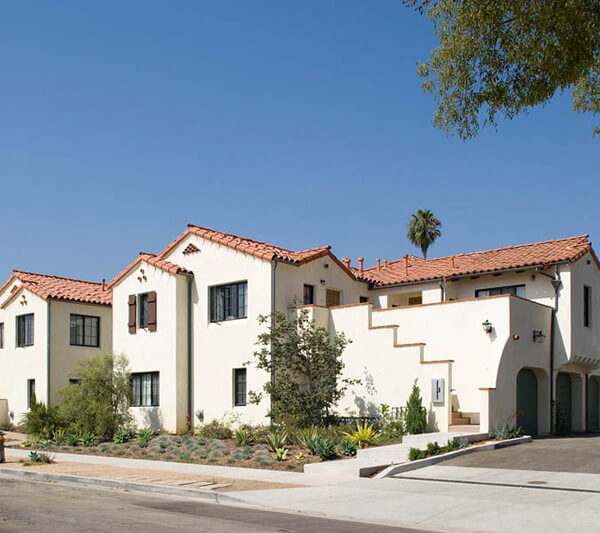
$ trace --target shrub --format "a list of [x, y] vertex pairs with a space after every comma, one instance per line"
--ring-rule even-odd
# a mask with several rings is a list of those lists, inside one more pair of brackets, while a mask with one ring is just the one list
[[140, 430], [139, 429], [138, 435], [138, 439], [144, 440], [149, 442], [149, 441], [153, 439], [156, 433], [154, 429], [150, 427], [148, 427]]
[[382, 434], [375, 430], [372, 424], [368, 424], [366, 420], [362, 425], [357, 422], [356, 429], [352, 432], [344, 432], [343, 434], [347, 439], [353, 441], [360, 449], [376, 443]]
[[54, 462], [52, 457], [48, 454], [43, 452], [30, 451], [29, 456], [29, 458], [30, 462], [34, 463], [38, 463], [49, 464]]
[[357, 453], [357, 447], [356, 443], [350, 440], [343, 440], [340, 447], [341, 453], [345, 456], [355, 456]]
[[82, 446], [87, 447], [95, 446], [97, 443], [96, 436], [92, 433], [84, 433], [80, 436], [78, 444]]
[[417, 448], [410, 448], [409, 453], [409, 461], [413, 461], [421, 459], [423, 459], [426, 457], [426, 453], [424, 451]]
[[337, 452], [335, 443], [332, 439], [328, 439], [318, 438], [315, 443], [315, 447], [317, 455], [324, 461], [336, 458], [337, 456]]
[[280, 462], [285, 460], [286, 459], [288, 455], [288, 451], [286, 448], [282, 447], [283, 448], [277, 448], [274, 452], [276, 461]]
[[251, 428], [247, 427], [241, 427], [234, 433], [235, 445], [237, 447], [241, 447], [245, 446], [249, 444], [253, 441], [254, 436]]
[[63, 388], [60, 392], [64, 400], [60, 408], [61, 415], [68, 424], [69, 430], [98, 435], [107, 440], [111, 440], [118, 429], [130, 426], [132, 419], [129, 408], [131, 403], [131, 395], [130, 378], [127, 359], [123, 356], [115, 356], [111, 354], [103, 354], [81, 360], [74, 376], [78, 381]]
[[446, 451], [442, 449], [437, 442], [431, 442], [427, 444], [427, 455], [434, 456], [434, 455], [438, 455]]
[[320, 434], [318, 429], [313, 427], [314, 428], [306, 428], [300, 431], [296, 435], [296, 439], [299, 445], [313, 454], [316, 454], [316, 442], [319, 438]]
[[268, 433], [266, 437], [266, 443], [271, 451], [276, 452], [277, 449], [284, 447], [287, 441], [289, 434], [286, 430], [279, 430], [275, 429]]
[[38, 402], [34, 396], [32, 399], [30, 410], [23, 415], [22, 424], [25, 433], [32, 436], [40, 436], [46, 439], [51, 439], [57, 429], [65, 427], [64, 421], [60, 415], [59, 408], [55, 406], [46, 406], [43, 402]]
[[523, 429], [519, 426], [520, 427], [513, 428], [513, 429], [509, 431], [508, 436], [509, 439], [521, 437], [523, 434]]
[[224, 422], [214, 420], [209, 423], [198, 427], [196, 431], [197, 431], [198, 436], [206, 438], [212, 438], [221, 440], [233, 438], [233, 432], [230, 426]]
[[66, 442], [68, 446], [78, 446], [79, 444], [80, 439], [80, 435], [77, 431], [72, 433], [68, 433], [66, 436]]
[[123, 428], [119, 428], [116, 432], [114, 436], [114, 442], [118, 444], [121, 444], [126, 443], [131, 439], [131, 435], [130, 430]]
[[468, 442], [465, 438], [461, 437], [456, 437], [449, 441], [446, 447], [448, 451], [453, 451], [464, 448], [468, 446]]
[[426, 410], [422, 405], [422, 401], [420, 393], [420, 389], [417, 384], [417, 379], [415, 379], [412, 390], [407, 403], [406, 426], [407, 432], [411, 434], [425, 433], [427, 422], [427, 415]]
[[393, 416], [389, 405], [381, 404], [380, 411], [381, 411], [382, 425], [381, 431], [384, 438], [389, 439], [397, 440], [401, 441], [403, 436], [406, 432], [406, 426], [403, 417], [397, 417]]
[[55, 445], [59, 446], [63, 446], [67, 441], [67, 433], [65, 429], [63, 428], [59, 428], [55, 430], [54, 435], [54, 441]]

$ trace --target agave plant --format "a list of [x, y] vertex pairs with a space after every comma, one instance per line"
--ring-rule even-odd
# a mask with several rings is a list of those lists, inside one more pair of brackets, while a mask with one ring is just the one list
[[288, 451], [285, 447], [281, 447], [274, 450], [275, 456], [276, 461], [280, 462], [285, 460], [286, 459], [288, 455]]
[[349, 440], [355, 443], [360, 449], [375, 444], [381, 436], [381, 433], [375, 430], [372, 424], [368, 424], [366, 420], [362, 425], [358, 422], [354, 431], [350, 432], [344, 432], [343, 435]]
[[272, 452], [276, 452], [276, 450], [284, 447], [286, 443], [289, 436], [288, 432], [284, 430], [271, 430], [267, 435], [265, 439], [267, 445]]
[[243, 447], [251, 443], [254, 439], [254, 435], [251, 428], [243, 426], [236, 430], [234, 434], [235, 444], [236, 447]]
[[306, 428], [300, 431], [296, 436], [297, 441], [300, 446], [307, 450], [314, 455], [317, 455], [316, 444], [320, 436], [319, 432], [317, 428], [311, 427], [313, 428]]

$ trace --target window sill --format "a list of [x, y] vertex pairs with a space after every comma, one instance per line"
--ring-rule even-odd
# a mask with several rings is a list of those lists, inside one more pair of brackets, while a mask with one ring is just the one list
[[209, 321], [209, 324], [220, 324], [229, 322], [233, 322], [241, 320], [244, 320], [248, 318], [247, 316], [243, 316], [245, 317], [240, 317], [227, 319], [221, 320]]

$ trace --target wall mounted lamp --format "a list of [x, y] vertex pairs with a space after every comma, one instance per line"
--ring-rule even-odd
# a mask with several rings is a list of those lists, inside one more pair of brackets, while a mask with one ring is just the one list
[[493, 328], [492, 323], [487, 320], [487, 319], [482, 323], [482, 327], [483, 327], [485, 333], [491, 333]]
[[541, 330], [533, 330], [533, 342], [539, 343], [543, 343], [546, 336]]

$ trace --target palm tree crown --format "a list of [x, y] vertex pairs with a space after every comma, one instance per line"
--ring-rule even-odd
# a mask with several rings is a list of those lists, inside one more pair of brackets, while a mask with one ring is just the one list
[[416, 214], [412, 214], [407, 226], [407, 237], [413, 245], [421, 248], [424, 258], [426, 259], [428, 247], [441, 235], [441, 223], [433, 213], [428, 209], [418, 209]]

